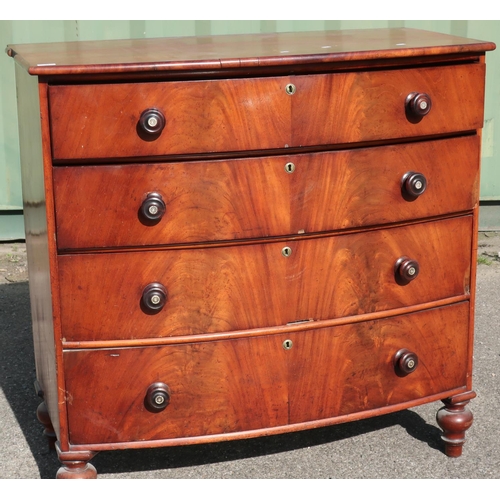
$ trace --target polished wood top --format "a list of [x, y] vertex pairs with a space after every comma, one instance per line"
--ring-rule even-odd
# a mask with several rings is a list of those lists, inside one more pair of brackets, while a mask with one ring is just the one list
[[57, 75], [135, 72], [144, 71], [211, 71], [219, 69], [253, 68], [260, 67], [331, 63], [351, 61], [444, 55], [462, 53], [482, 53], [496, 48], [494, 43], [475, 40], [444, 34], [407, 28], [387, 29], [349, 30], [189, 37], [46, 43], [14, 45], [7, 46], [6, 52], [32, 75]]

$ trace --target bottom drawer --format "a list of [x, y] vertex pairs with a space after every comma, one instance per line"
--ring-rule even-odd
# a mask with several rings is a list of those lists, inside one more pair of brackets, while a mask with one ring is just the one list
[[[413, 401], [422, 398], [465, 387], [467, 379], [469, 302], [457, 304], [411, 314], [335, 327], [234, 339], [160, 346], [64, 351], [64, 357], [70, 442], [74, 444], [113, 443], [215, 435], [262, 429], [306, 422], [323, 420], [355, 413]], [[419, 357], [416, 369], [408, 375], [397, 371], [394, 361], [395, 353], [405, 348]], [[163, 399], [170, 399], [165, 409], [155, 409], [149, 401], [156, 396], [160, 407]], [[147, 389], [158, 383], [166, 384], [167, 388], [156, 387], [156, 393]], [[406, 368], [411, 371], [411, 361]]]

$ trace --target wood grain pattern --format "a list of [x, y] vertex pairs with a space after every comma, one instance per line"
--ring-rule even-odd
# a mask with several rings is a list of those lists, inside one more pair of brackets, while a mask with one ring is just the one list
[[[36, 367], [49, 412], [40, 412], [46, 429], [55, 429], [62, 477], [96, 477], [88, 462], [96, 451], [217, 441], [275, 434], [374, 416], [441, 399], [455, 414], [471, 397], [475, 259], [477, 243], [480, 143], [483, 115], [485, 51], [495, 49], [491, 43], [409, 29], [375, 30], [27, 45], [6, 48], [16, 61], [26, 223]], [[414, 198], [402, 193], [402, 177], [416, 171], [428, 188]], [[405, 377], [395, 370], [394, 355], [407, 348], [419, 366]], [[148, 411], [154, 403], [151, 386], [159, 383], [171, 402], [162, 412]], [[140, 206], [149, 193], [149, 202], [166, 211], [158, 223], [144, 223], [149, 213]], [[409, 116], [405, 103], [409, 94], [418, 93], [424, 108], [413, 105], [421, 119]], [[404, 287], [395, 266], [402, 258], [406, 262]], [[162, 125], [164, 115], [167, 124], [158, 136], [140, 130]], [[450, 437], [461, 415], [442, 425]], [[143, 112], [152, 107], [158, 124], [149, 123]], [[472, 418], [468, 411], [466, 425], [460, 425], [460, 445]], [[292, 174], [284, 171], [288, 161], [296, 166]], [[289, 83], [296, 87], [291, 96], [284, 90]], [[149, 308], [140, 302], [146, 288]]]
[[[259, 78], [253, 79], [150, 83], [52, 86], [49, 91], [54, 159], [85, 158], [99, 158], [173, 154], [283, 148], [290, 140], [290, 97], [285, 93], [286, 78]], [[166, 126], [157, 140], [145, 141], [137, 134], [136, 127], [142, 112], [150, 108], [159, 109], [166, 118]]]
[[[274, 243], [195, 249], [77, 255], [64, 255], [59, 257], [61, 295], [65, 298], [60, 306], [64, 340], [98, 340], [197, 334], [274, 326], [307, 319], [321, 320], [390, 309], [468, 293], [470, 261], [471, 216], [417, 225], [330, 237], [287, 242], [293, 253], [288, 259], [281, 254], [284, 243]], [[143, 288], [151, 282], [160, 282], [167, 288], [168, 296], [165, 308], [154, 316], [141, 311], [140, 302]], [[405, 254], [419, 262], [421, 271], [419, 277], [407, 286], [399, 286], [394, 279], [394, 263]], [[102, 314], [88, 314], [87, 311], [102, 311]]]
[[[478, 203], [479, 141], [477, 135], [460, 138], [346, 151], [221, 161], [83, 167], [59, 167], [54, 170], [54, 180], [58, 249], [104, 248], [215, 241], [310, 233], [388, 223], [470, 210]], [[159, 192], [167, 207], [163, 219], [155, 226], [147, 226], [139, 219], [138, 212], [146, 193]], [[401, 178], [408, 171], [420, 172], [427, 178], [428, 188], [418, 199], [406, 202], [401, 193]], [[284, 168], [289, 161], [295, 165], [295, 171], [289, 175]], [[456, 161], [448, 161], [452, 154]]]
[[7, 46], [7, 53], [32, 74], [47, 75], [64, 75], [111, 74], [149, 72], [212, 71], [220, 71], [226, 68], [239, 68], [256, 71], [263, 67], [271, 67], [276, 72], [279, 67], [301, 64], [307, 65], [359, 61], [367, 65], [376, 60], [380, 63], [387, 59], [400, 58], [400, 64], [417, 57], [442, 55], [450, 57], [457, 54], [475, 54], [494, 49], [496, 44], [455, 36], [408, 28], [325, 31], [193, 37], [93, 41], [11, 45]]
[[[290, 79], [298, 87], [292, 101], [292, 146], [304, 146], [321, 144], [344, 143], [438, 134], [482, 128], [483, 118], [484, 84], [485, 66], [480, 64], [468, 65], [395, 70], [299, 76]], [[405, 99], [412, 92], [427, 93], [432, 99], [431, 111], [418, 123], [413, 123], [405, 117]]]
[[[70, 437], [72, 443], [83, 443], [155, 439], [165, 437], [165, 425], [169, 435], [176, 437], [231, 432], [286, 424], [288, 419], [287, 396], [287, 375], [284, 352], [279, 337], [264, 337], [257, 339], [240, 339], [236, 341], [193, 344], [164, 348], [66, 351], [65, 356], [66, 377], [69, 381], [68, 398], [72, 423]], [[171, 389], [171, 404], [161, 413], [151, 413], [145, 407], [144, 400], [149, 385], [155, 382], [165, 382]], [[78, 373], [87, 373], [84, 383]], [[110, 398], [100, 398], [101, 393], [109, 394]]]
[[[468, 302], [458, 305], [377, 321], [336, 328], [332, 331], [322, 330], [309, 334], [299, 333], [289, 336], [295, 345], [289, 352], [293, 369], [290, 373], [290, 400], [296, 403], [291, 405], [290, 423], [326, 418], [332, 415], [353, 414], [362, 410], [370, 410], [466, 385], [468, 341]], [[418, 355], [418, 366], [414, 372], [404, 377], [395, 375], [393, 360], [395, 353], [405, 347]], [[315, 389], [322, 386], [321, 392]]]
[[[112, 158], [260, 150], [392, 139], [473, 130], [482, 127], [484, 91], [484, 64], [469, 64], [449, 67], [283, 77], [182, 82], [51, 86], [49, 92], [53, 155], [55, 160], [98, 158]], [[145, 142], [135, 130], [142, 112], [150, 108], [160, 109], [166, 120], [166, 127], [157, 139]], [[405, 98], [414, 91], [429, 93], [433, 102], [430, 114], [418, 123], [409, 122], [405, 114]], [[284, 89], [289, 82], [296, 86], [296, 93], [288, 96]]]
[[[127, 441], [178, 438], [237, 432], [261, 428], [264, 435], [267, 428], [349, 414], [353, 420], [357, 412], [398, 403], [453, 389], [464, 384], [466, 363], [468, 304], [461, 304], [373, 322], [295, 334], [289, 337], [281, 335], [175, 346], [102, 350], [74, 350], [65, 352], [65, 373], [68, 380], [68, 401], [71, 444], [111, 443]], [[165, 410], [155, 414], [146, 410], [143, 401], [149, 385], [159, 380], [171, 388], [171, 402]], [[414, 373], [403, 378], [395, 374], [392, 357], [401, 346], [413, 348], [418, 353], [420, 365]], [[293, 340], [293, 348], [284, 351], [282, 344], [288, 338]], [[86, 374], [85, 381], [80, 376], [81, 372]]]

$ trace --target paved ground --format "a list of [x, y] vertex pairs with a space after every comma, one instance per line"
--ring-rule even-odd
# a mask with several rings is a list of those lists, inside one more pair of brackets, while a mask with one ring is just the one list
[[[96, 467], [100, 478], [454, 478], [500, 478], [500, 393], [499, 389], [500, 371], [500, 235], [496, 233], [481, 234], [478, 273], [474, 383], [478, 397], [469, 405], [476, 419], [468, 434], [463, 456], [457, 460], [444, 456], [434, 413], [442, 406], [439, 402], [377, 418], [310, 431], [273, 437], [219, 444], [148, 450], [135, 450], [99, 453], [92, 462]], [[53, 478], [59, 465], [55, 452], [48, 451], [35, 413], [39, 400], [35, 394], [33, 382], [35, 376], [29, 310], [29, 297], [24, 244], [0, 244], [0, 478]]]

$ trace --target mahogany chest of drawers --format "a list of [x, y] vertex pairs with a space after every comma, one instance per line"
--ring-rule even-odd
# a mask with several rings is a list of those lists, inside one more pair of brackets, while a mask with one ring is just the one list
[[495, 49], [492, 43], [409, 29], [373, 30], [45, 44], [10, 46], [6, 50], [16, 61], [23, 189], [38, 392], [44, 398], [37, 412], [62, 463], [58, 478], [96, 477], [96, 471], [89, 461], [98, 451], [210, 442], [296, 431], [374, 416], [439, 400], [445, 402], [437, 416], [448, 456], [459, 456], [472, 415], [466, 404], [475, 396], [471, 383], [480, 150], [485, 78], [485, 51]]

